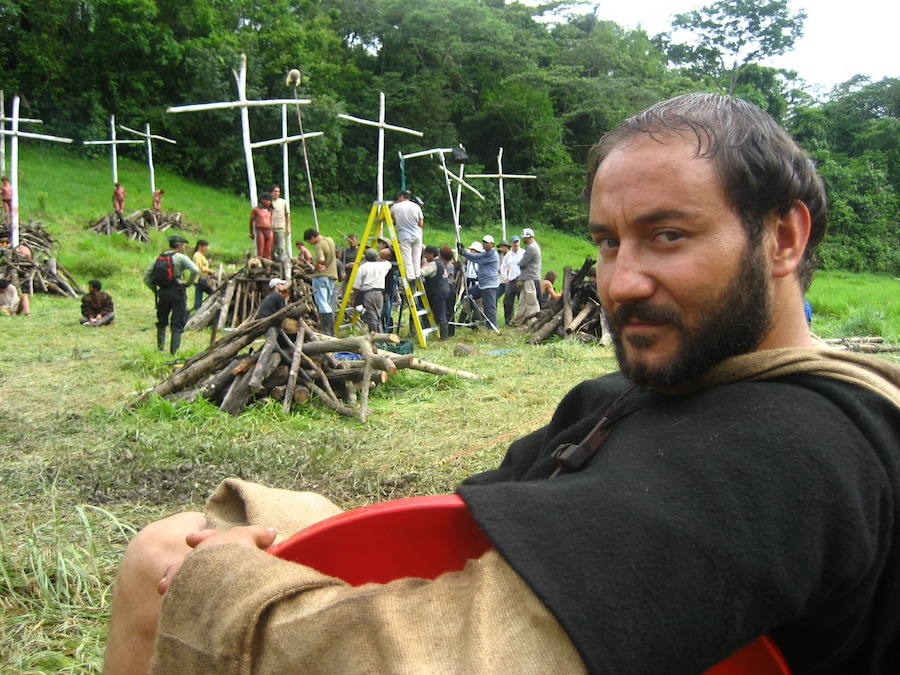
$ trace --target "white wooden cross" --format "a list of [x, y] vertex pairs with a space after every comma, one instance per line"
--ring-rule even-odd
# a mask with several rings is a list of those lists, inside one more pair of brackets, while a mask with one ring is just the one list
[[396, 131], [413, 135], [420, 137], [424, 135], [422, 132], [407, 128], [388, 124], [385, 123], [385, 96], [383, 92], [380, 92], [379, 105], [379, 118], [377, 122], [344, 114], [338, 114], [339, 118], [365, 125], [378, 127], [377, 182], [377, 203], [384, 203], [383, 182], [384, 140], [384, 133], [385, 129]]
[[143, 132], [135, 130], [120, 124], [120, 128], [124, 130], [144, 138], [146, 144], [147, 158], [149, 170], [151, 199], [153, 194], [156, 190], [154, 166], [153, 161], [152, 140], [159, 140], [172, 144], [176, 144], [176, 141], [162, 136], [151, 134], [149, 123], [145, 123], [145, 129]]
[[[283, 177], [282, 185], [283, 197], [286, 203], [286, 214], [290, 213], [289, 171], [288, 150], [288, 144], [297, 141], [304, 141], [304, 157], [312, 202], [313, 216], [316, 230], [318, 231], [318, 224], [313, 193], [308, 161], [305, 149], [305, 139], [324, 135], [323, 132], [313, 132], [303, 133], [301, 124], [301, 134], [288, 136], [287, 111], [287, 105], [281, 105], [282, 131], [281, 137], [262, 141], [252, 142], [250, 146], [253, 149], [275, 145], [281, 145], [282, 149]], [[293, 244], [289, 224], [288, 229], [285, 233], [284, 270], [284, 279], [290, 280], [291, 267], [289, 263]]]
[[144, 142], [137, 139], [117, 139], [116, 134], [115, 116], [110, 114], [110, 140], [83, 141], [83, 145], [110, 145], [111, 149], [113, 184], [118, 183], [117, 156], [117, 146], [127, 144], [140, 144]]
[[240, 108], [242, 136], [248, 180], [248, 186], [251, 205], [256, 207], [258, 197], [255, 170], [253, 160], [248, 108], [253, 107], [262, 107], [274, 105], [309, 104], [311, 99], [288, 99], [248, 100], [246, 96], [246, 54], [242, 54], [239, 72], [233, 71], [238, 91], [238, 100], [227, 102], [218, 102], [167, 107], [167, 112], [174, 113], [210, 110]]
[[[4, 136], [0, 138], [0, 174], [6, 174], [6, 140]], [[4, 90], [0, 90], [0, 131], [5, 130], [7, 118], [5, 115], [5, 103]], [[24, 123], [43, 124], [42, 120], [38, 119], [19, 117], [19, 124]]]
[[468, 178], [495, 178], [499, 179], [499, 187], [502, 233], [502, 239], [506, 241], [506, 218], [504, 188], [504, 179], [536, 179], [537, 175], [508, 174], [504, 174], [502, 167], [503, 147], [499, 149], [497, 160], [498, 166], [498, 170], [496, 174], [470, 174]]
[[[478, 190], [463, 180], [464, 163], [460, 165], [460, 175], [455, 174], [446, 168], [445, 155], [453, 152], [454, 148], [433, 148], [431, 149], [405, 154], [398, 153], [402, 160], [423, 156], [438, 156], [449, 196], [456, 234], [457, 241], [460, 240], [459, 204], [461, 196], [461, 188], [465, 187], [476, 194], [481, 200], [486, 199]], [[452, 188], [453, 181], [457, 182], [457, 192], [455, 201]]]
[[19, 115], [20, 99], [17, 94], [13, 99], [11, 123], [11, 130], [0, 129], [0, 136], [11, 136], [10, 178], [12, 187], [12, 202], [11, 207], [12, 213], [10, 233], [11, 246], [15, 248], [18, 244], [19, 217], [18, 160], [18, 138], [27, 138], [66, 143], [72, 143], [73, 139], [19, 131], [19, 124], [20, 120]]

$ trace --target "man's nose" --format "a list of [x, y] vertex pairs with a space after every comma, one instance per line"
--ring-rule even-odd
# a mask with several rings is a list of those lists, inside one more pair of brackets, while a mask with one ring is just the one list
[[654, 293], [656, 286], [656, 281], [652, 272], [647, 266], [641, 255], [622, 244], [614, 260], [609, 262], [604, 274], [598, 274], [598, 282], [607, 284], [606, 294], [615, 304], [627, 304], [650, 298]]

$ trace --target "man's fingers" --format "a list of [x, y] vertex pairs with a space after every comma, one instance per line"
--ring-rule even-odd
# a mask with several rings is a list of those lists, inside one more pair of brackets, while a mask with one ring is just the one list
[[197, 546], [202, 541], [210, 537], [222, 533], [218, 530], [209, 528], [187, 534], [186, 539], [186, 543], [193, 548]]

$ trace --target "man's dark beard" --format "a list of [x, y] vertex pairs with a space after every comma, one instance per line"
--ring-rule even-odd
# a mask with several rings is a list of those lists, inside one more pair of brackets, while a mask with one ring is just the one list
[[[700, 309], [696, 326], [690, 328], [685, 325], [682, 314], [676, 309], [656, 306], [645, 300], [622, 306], [609, 315], [609, 326], [620, 371], [635, 383], [645, 386], [670, 386], [688, 383], [729, 357], [749, 352], [760, 343], [769, 326], [771, 310], [771, 302], [767, 280], [767, 270], [762, 245], [749, 243], [747, 247], [748, 255], [730, 284], [723, 292]], [[681, 344], [668, 363], [660, 367], [651, 367], [637, 361], [629, 363], [622, 337], [622, 330], [629, 319], [668, 323], [681, 332]], [[656, 340], [656, 336], [635, 335], [627, 339], [634, 348], [648, 347]]]

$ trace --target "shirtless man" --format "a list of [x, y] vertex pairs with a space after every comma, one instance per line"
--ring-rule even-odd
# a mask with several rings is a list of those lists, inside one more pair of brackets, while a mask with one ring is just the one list
[[159, 214], [161, 211], [161, 196], [165, 194], [165, 190], [161, 189], [156, 189], [152, 194], [152, 206], [154, 213]]
[[7, 225], [10, 225], [12, 221], [12, 198], [13, 194], [12, 187], [7, 176], [3, 176], [0, 180], [3, 183], [0, 186], [0, 196], [2, 196], [4, 215], [4, 220]]
[[124, 210], [125, 204], [126, 190], [119, 182], [114, 183], [113, 198], [113, 205], [114, 209], [117, 213], [122, 214]]
[[270, 193], [264, 193], [260, 196], [259, 205], [253, 208], [250, 215], [249, 224], [250, 230], [249, 237], [256, 240], [256, 252], [259, 257], [272, 260], [273, 240], [271, 198]]

